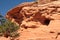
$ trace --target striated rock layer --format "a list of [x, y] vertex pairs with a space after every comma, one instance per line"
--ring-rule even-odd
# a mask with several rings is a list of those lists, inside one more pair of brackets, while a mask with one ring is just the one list
[[60, 40], [60, 1], [54, 1], [46, 4], [40, 5], [39, 6], [37, 2], [32, 2], [28, 3], [30, 2], [21, 4], [10, 10], [8, 12], [6, 15], [6, 18], [12, 21], [13, 22], [14, 22], [21, 27], [20, 28], [18, 31], [20, 34], [20, 36], [16, 39], [23, 40]]

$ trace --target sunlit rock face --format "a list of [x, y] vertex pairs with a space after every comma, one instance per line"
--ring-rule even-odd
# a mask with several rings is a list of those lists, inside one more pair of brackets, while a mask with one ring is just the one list
[[39, 7], [37, 2], [30, 2], [21, 4], [12, 9], [7, 12], [6, 17], [8, 19], [12, 21], [13, 22], [17, 23], [20, 27], [21, 28], [17, 31], [21, 34], [20, 35], [17, 39], [22, 40], [60, 40], [60, 1], [54, 1], [49, 3], [41, 5], [39, 5]]

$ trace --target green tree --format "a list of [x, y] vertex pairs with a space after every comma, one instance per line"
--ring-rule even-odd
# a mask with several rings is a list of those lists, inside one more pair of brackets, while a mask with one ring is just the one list
[[17, 35], [17, 31], [19, 28], [17, 25], [9, 21], [7, 21], [3, 24], [5, 25], [1, 25], [3, 26], [3, 29], [2, 29], [5, 36], [8, 37], [6, 36], [11, 36], [12, 37]]
[[0, 13], [0, 25], [2, 25], [6, 20]]
[[6, 37], [10, 36], [11, 37], [15, 37], [19, 35], [19, 33], [17, 33], [17, 31], [19, 28], [20, 27], [10, 21], [6, 19], [1, 15], [0, 16], [1, 19], [0, 20], [1, 23], [0, 28], [0, 33], [1, 37], [2, 35]]

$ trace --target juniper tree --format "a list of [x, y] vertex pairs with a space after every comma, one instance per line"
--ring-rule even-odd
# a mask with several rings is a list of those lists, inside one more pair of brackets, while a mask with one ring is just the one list
[[0, 25], [2, 25], [6, 20], [0, 13]]
[[1, 37], [3, 35], [6, 37], [11, 36], [9, 37], [13, 37], [18, 36], [17, 30], [19, 29], [19, 25], [18, 27], [15, 23], [12, 23], [9, 19], [8, 21], [5, 17], [4, 19], [4, 16], [0, 15], [0, 23], [1, 21], [0, 28], [0, 33]]

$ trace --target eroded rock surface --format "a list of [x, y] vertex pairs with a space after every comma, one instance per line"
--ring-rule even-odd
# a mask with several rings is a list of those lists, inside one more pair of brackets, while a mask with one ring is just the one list
[[20, 40], [60, 40], [60, 1], [53, 1], [55, 2], [51, 2], [46, 4], [40, 5], [38, 6], [37, 2], [25, 3], [18, 6], [9, 11], [8, 12], [6, 16], [6, 18], [12, 21], [13, 22], [17, 23], [20, 27], [21, 28], [17, 31], [21, 34], [20, 35], [18, 38]]

